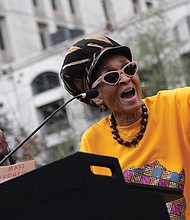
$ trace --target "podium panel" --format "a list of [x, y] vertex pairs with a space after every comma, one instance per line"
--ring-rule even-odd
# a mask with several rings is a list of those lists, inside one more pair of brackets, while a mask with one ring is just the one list
[[[114, 158], [78, 152], [61, 160], [54, 162], [24, 175], [0, 184], [0, 219], [5, 220], [20, 219], [18, 220], [32, 219], [53, 219], [60, 218], [66, 220], [74, 220], [78, 219], [89, 220], [150, 220], [169, 220], [168, 214], [162, 193], [143, 190], [138, 190], [130, 188], [125, 184], [120, 166], [117, 159]], [[111, 170], [112, 176], [105, 176], [93, 174], [90, 169], [91, 165], [107, 167]]]

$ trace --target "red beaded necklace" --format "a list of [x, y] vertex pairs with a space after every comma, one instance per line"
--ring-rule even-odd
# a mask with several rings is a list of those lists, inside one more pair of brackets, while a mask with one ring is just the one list
[[126, 141], [123, 140], [118, 133], [118, 129], [115, 127], [117, 126], [116, 121], [112, 113], [110, 117], [110, 126], [112, 130], [113, 138], [118, 141], [118, 143], [127, 147], [131, 147], [129, 146], [134, 145], [136, 148], [137, 146], [139, 141], [142, 139], [146, 129], [146, 127], [148, 120], [148, 112], [145, 104], [143, 102], [142, 107], [142, 115], [141, 126], [140, 130], [137, 134], [135, 138], [133, 138], [130, 142]]

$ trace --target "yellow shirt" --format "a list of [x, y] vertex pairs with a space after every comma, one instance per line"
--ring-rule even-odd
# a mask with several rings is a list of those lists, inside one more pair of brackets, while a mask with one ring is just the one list
[[[142, 100], [146, 104], [148, 111], [148, 123], [143, 137], [137, 147], [127, 147], [120, 145], [117, 141], [113, 139], [110, 126], [109, 116], [104, 118], [100, 121], [92, 126], [83, 134], [81, 142], [81, 151], [96, 154], [114, 157], [118, 158], [122, 170], [124, 174], [129, 171], [132, 167], [135, 168], [145, 169], [146, 166], [155, 163], [159, 163], [159, 168], [163, 166], [164, 172], [169, 173], [171, 177], [175, 176], [180, 177], [183, 171], [185, 172], [185, 181], [184, 194], [186, 202], [186, 220], [190, 219], [190, 87], [172, 90], [162, 91], [156, 95]], [[136, 135], [140, 128], [140, 120], [129, 126], [117, 126], [120, 136], [126, 141], [132, 140]], [[104, 172], [97, 167], [95, 172], [99, 173]], [[180, 185], [181, 183], [172, 183], [172, 186], [167, 187], [175, 187], [176, 184]]]

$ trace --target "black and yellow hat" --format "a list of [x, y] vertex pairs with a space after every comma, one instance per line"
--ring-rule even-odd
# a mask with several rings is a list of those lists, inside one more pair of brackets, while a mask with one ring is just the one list
[[[130, 49], [126, 46], [122, 46], [118, 43], [107, 36], [95, 35], [94, 36], [90, 36], [83, 39], [74, 44], [68, 51], [66, 55], [60, 72], [60, 76], [63, 81], [65, 88], [71, 95], [75, 96], [86, 91], [90, 89], [93, 83], [95, 76], [95, 72], [97, 65], [102, 58], [110, 54], [113, 54], [117, 52], [121, 53], [126, 56], [129, 61], [132, 61], [132, 55]], [[88, 104], [94, 106], [90, 100], [86, 99], [80, 100]]]

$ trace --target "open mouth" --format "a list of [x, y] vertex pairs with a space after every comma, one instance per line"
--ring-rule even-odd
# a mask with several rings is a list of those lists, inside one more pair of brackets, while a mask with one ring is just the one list
[[124, 92], [121, 94], [121, 98], [125, 99], [129, 99], [133, 97], [135, 94], [135, 88], [134, 90], [133, 88], [129, 90]]

